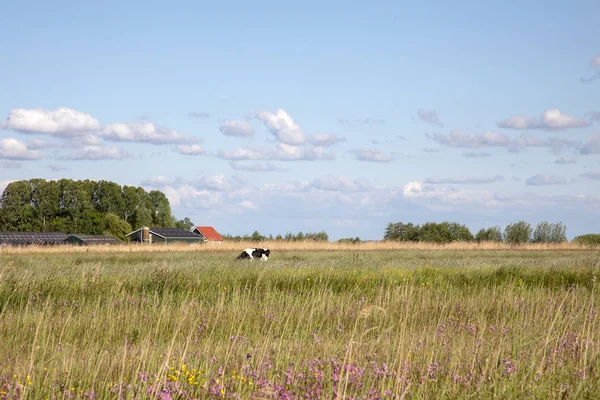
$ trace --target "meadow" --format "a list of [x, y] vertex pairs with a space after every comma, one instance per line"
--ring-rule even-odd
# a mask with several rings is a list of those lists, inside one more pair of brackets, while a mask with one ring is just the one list
[[233, 261], [246, 244], [230, 243], [219, 246], [157, 246], [0, 248], [0, 398], [63, 399], [231, 399], [313, 399], [490, 398], [575, 399], [600, 397], [600, 250], [568, 245], [513, 247], [497, 244], [434, 246], [365, 243], [358, 245], [268, 243], [273, 252], [268, 263]]

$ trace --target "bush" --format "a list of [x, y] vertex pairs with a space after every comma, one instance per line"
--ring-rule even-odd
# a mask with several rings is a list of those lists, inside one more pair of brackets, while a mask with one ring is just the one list
[[573, 239], [573, 242], [581, 244], [590, 245], [600, 245], [600, 234], [587, 234], [583, 235], [577, 236]]
[[507, 243], [516, 244], [522, 243], [526, 243], [531, 241], [532, 231], [531, 225], [524, 221], [519, 221], [519, 222], [512, 224], [507, 225], [504, 232], [504, 238]]

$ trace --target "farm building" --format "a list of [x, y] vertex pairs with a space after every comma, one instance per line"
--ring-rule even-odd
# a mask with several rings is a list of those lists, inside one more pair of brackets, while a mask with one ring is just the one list
[[122, 244], [123, 242], [115, 238], [110, 236], [100, 235], [69, 235], [65, 241], [67, 244], [85, 245], [114, 244]]
[[0, 232], [0, 245], [11, 245], [15, 246], [36, 245], [49, 245], [64, 244], [68, 236], [67, 234], [59, 232]]
[[203, 243], [204, 239], [203, 236], [182, 228], [152, 228], [144, 227], [130, 233], [125, 236], [129, 237], [131, 242], [154, 243], [173, 243], [177, 242], [188, 243]]
[[213, 227], [209, 226], [196, 226], [193, 232], [202, 236], [203, 236], [205, 242], [206, 241], [217, 242], [221, 242], [224, 240], [221, 236]]

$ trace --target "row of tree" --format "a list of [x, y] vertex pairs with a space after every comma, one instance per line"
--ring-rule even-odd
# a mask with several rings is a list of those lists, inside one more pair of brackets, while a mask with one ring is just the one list
[[257, 242], [266, 240], [287, 241], [302, 241], [306, 240], [321, 241], [328, 241], [329, 239], [327, 232], [317, 232], [313, 233], [309, 232], [306, 233], [300, 232], [296, 234], [289, 232], [284, 235], [279, 234], [274, 237], [273, 235], [265, 236], [261, 234], [257, 231], [254, 231], [252, 235], [237, 235], [235, 236], [227, 234], [223, 235], [222, 236], [224, 240], [233, 241], [255, 241]]
[[558, 243], [567, 241], [566, 226], [560, 222], [559, 223], [539, 222], [534, 229], [529, 223], [523, 221], [506, 225], [503, 232], [499, 226], [479, 230], [474, 236], [466, 226], [455, 222], [446, 222], [438, 223], [430, 222], [420, 225], [400, 222], [388, 224], [385, 231], [384, 240], [443, 243], [448, 243], [456, 241], [492, 241], [512, 243], [525, 243], [529, 242], [544, 243]]
[[33, 179], [12, 182], [5, 189], [0, 198], [0, 231], [58, 232], [88, 234], [107, 234], [123, 239], [125, 234], [143, 226], [162, 227], [182, 227], [189, 228], [193, 225], [188, 217], [179, 221], [172, 215], [169, 201], [161, 191], [155, 190], [147, 192], [142, 187], [122, 186], [110, 181], [75, 180], [65, 179], [50, 181], [40, 179]]

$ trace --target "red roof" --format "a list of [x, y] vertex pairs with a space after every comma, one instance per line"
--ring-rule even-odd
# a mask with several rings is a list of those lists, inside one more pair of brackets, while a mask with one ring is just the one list
[[213, 227], [207, 226], [196, 226], [196, 230], [202, 234], [208, 241], [222, 241], [223, 239], [220, 235]]

